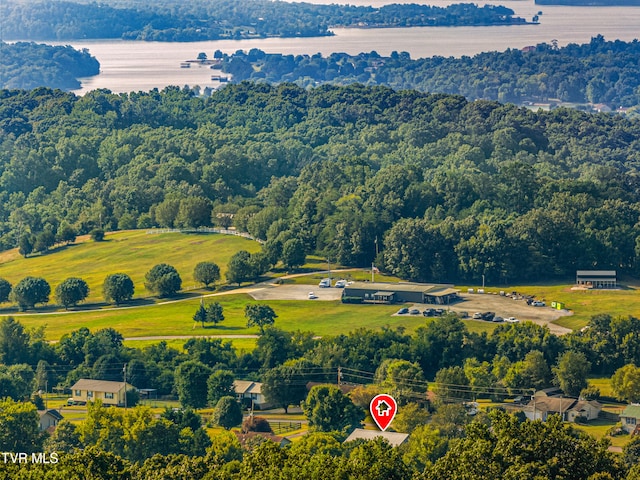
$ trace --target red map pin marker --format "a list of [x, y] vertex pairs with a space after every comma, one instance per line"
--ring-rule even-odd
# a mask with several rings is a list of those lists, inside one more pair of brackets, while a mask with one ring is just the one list
[[397, 412], [397, 404], [394, 398], [386, 394], [379, 394], [372, 399], [370, 405], [370, 412], [374, 420], [382, 432], [385, 431], [391, 423]]

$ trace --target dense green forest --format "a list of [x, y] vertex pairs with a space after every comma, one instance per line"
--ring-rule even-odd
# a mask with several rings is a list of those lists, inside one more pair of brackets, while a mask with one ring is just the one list
[[12, 44], [0, 42], [0, 88], [9, 89], [29, 89], [39, 87], [59, 88], [65, 90], [71, 90], [80, 88], [80, 83], [77, 78], [98, 75], [100, 63], [85, 50], [79, 51], [69, 46], [52, 46], [34, 43], [20, 42]]
[[276, 36], [283, 37], [302, 37], [331, 35], [330, 27], [358, 27], [362, 28], [389, 27], [493, 25], [514, 25], [526, 23], [524, 19], [514, 16], [514, 11], [506, 7], [489, 5], [479, 7], [474, 4], [458, 4], [442, 7], [413, 4], [396, 4], [379, 7], [366, 7], [334, 4], [328, 5], [262, 0], [213, 0], [209, 2], [167, 0], [153, 3], [126, 0], [103, 3], [58, 1], [54, 2], [27, 2], [5, 1], [0, 4], [3, 39], [58, 40], [97, 38], [117, 38], [156, 41], [189, 41]]
[[281, 257], [283, 244], [295, 238], [303, 242], [306, 253], [318, 252], [343, 265], [370, 265], [372, 261], [389, 272], [410, 280], [448, 282], [485, 279], [496, 283], [574, 275], [576, 268], [612, 268], [637, 275], [640, 250], [639, 198], [640, 122], [606, 114], [589, 114], [569, 109], [536, 112], [488, 101], [467, 102], [463, 97], [358, 85], [304, 89], [291, 84], [277, 85], [240, 83], [200, 98], [194, 90], [173, 88], [145, 93], [115, 94], [100, 90], [81, 96], [45, 89], [0, 91], [0, 241], [5, 249], [16, 247], [25, 238], [41, 235], [51, 238], [71, 225], [80, 234], [97, 228], [110, 229], [162, 227], [192, 228], [230, 223], [262, 240], [273, 264]]
[[[598, 440], [551, 416], [546, 423], [524, 421], [524, 416], [510, 416], [499, 410], [470, 416], [460, 403], [480, 397], [497, 401], [556, 384], [569, 396], [599, 397], [599, 390], [588, 385], [587, 376], [591, 372], [638, 377], [640, 319], [602, 315], [592, 318], [589, 329], [558, 338], [546, 328], [530, 323], [500, 325], [489, 335], [469, 332], [462, 320], [448, 314], [426, 323], [410, 336], [400, 329], [360, 330], [338, 336], [317, 338], [310, 332], [287, 332], [268, 326], [252, 352], [237, 353], [229, 342], [210, 338], [190, 338], [180, 352], [163, 342], [140, 349], [125, 347], [122, 335], [110, 328], [94, 331], [82, 328], [64, 336], [54, 345], [43, 340], [43, 329], [29, 331], [11, 317], [0, 321], [0, 441], [9, 452], [56, 452], [60, 461], [47, 465], [6, 463], [0, 471], [0, 478], [44, 478], [157, 479], [246, 478], [251, 471], [256, 478], [467, 479], [480, 479], [488, 469], [492, 478], [638, 479], [639, 441], [634, 438], [619, 456], [607, 450], [608, 440]], [[260, 439], [242, 445], [227, 431], [208, 437], [196, 409], [212, 406], [214, 414], [206, 423], [220, 422], [219, 407], [238, 378], [261, 379], [265, 396], [276, 405], [301, 404], [312, 431], [286, 449]], [[29, 401], [31, 392], [56, 385], [72, 385], [80, 378], [120, 381], [125, 362], [128, 381], [139, 388], [156, 388], [160, 394], [176, 393], [183, 409], [169, 408], [157, 416], [147, 407], [117, 409], [89, 403], [82, 423], [61, 422], [52, 436], [39, 432], [35, 407]], [[382, 391], [393, 395], [400, 407], [392, 428], [412, 434], [407, 444], [395, 449], [380, 441], [340, 444], [353, 427], [359, 425], [373, 395]], [[614, 394], [621, 400], [632, 401], [640, 395], [637, 382], [612, 382]], [[339, 367], [343, 383], [355, 388], [346, 397], [336, 386], [316, 387], [307, 393], [306, 382], [334, 382]], [[318, 393], [326, 392], [327, 415], [317, 418], [309, 407]], [[226, 428], [242, 423], [241, 415]], [[426, 390], [431, 391], [433, 401], [426, 402]], [[35, 395], [32, 402], [43, 402]]]
[[640, 42], [607, 41], [601, 36], [596, 36], [589, 43], [581, 45], [572, 44], [559, 48], [553, 44], [539, 44], [532, 50], [509, 49], [503, 52], [488, 52], [469, 57], [435, 57], [412, 60], [407, 52], [393, 52], [390, 57], [383, 57], [374, 52], [352, 56], [344, 53], [334, 53], [327, 57], [302, 55], [267, 54], [258, 49], [221, 56], [224, 70], [233, 74], [234, 81], [248, 80], [274, 82], [294, 82], [302, 86], [313, 86], [321, 83], [346, 84], [357, 82], [369, 85], [385, 85], [397, 89], [415, 89], [426, 92], [459, 94], [471, 99], [483, 99], [519, 103], [527, 101], [553, 101], [602, 104], [627, 107], [640, 105]]

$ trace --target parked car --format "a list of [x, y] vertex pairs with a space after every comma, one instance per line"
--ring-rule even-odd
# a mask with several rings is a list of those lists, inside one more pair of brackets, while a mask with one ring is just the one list
[[494, 316], [492, 320], [493, 322], [498, 323], [503, 322], [504, 320], [504, 318], [500, 316]]
[[402, 315], [409, 313], [409, 309], [405, 307], [404, 307], [399, 310], [398, 310], [397, 314]]
[[478, 320], [483, 318], [483, 314], [479, 312], [477, 312], [473, 314], [472, 318]]
[[308, 299], [315, 299], [319, 298], [313, 293], [315, 292], [309, 292], [308, 295]]
[[439, 316], [444, 314], [445, 310], [441, 308], [437, 308], [436, 310], [435, 308], [435, 314]]
[[434, 309], [430, 308], [423, 310], [423, 316], [427, 317], [431, 317], [435, 316], [435, 312]]
[[412, 315], [419, 315], [420, 313], [420, 311], [419, 310], [414, 308], [415, 309], [412, 309], [408, 312]]
[[510, 323], [519, 323], [519, 319], [518, 319], [515, 317], [507, 317], [506, 319], [505, 317], [505, 322]]
[[546, 306], [545, 302], [539, 301], [533, 301], [531, 304], [532, 306], [537, 307], [542, 307]]
[[495, 313], [493, 312], [486, 312], [482, 313], [482, 319], [488, 321], [492, 321], [495, 316]]
[[337, 280], [334, 286], [337, 288], [344, 288], [347, 284], [346, 280]]
[[468, 318], [469, 316], [468, 312], [464, 311], [458, 312], [458, 317], [464, 319]]

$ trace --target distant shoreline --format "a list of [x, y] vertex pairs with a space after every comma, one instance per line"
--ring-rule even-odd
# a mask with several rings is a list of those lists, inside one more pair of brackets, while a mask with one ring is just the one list
[[597, 7], [609, 7], [632, 6], [640, 6], [640, 0], [535, 0], [535, 5], [560, 5], [564, 6]]

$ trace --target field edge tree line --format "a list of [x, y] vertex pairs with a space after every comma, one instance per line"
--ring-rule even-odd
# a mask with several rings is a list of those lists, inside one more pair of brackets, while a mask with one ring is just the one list
[[194, 228], [213, 225], [235, 228], [265, 242], [262, 257], [253, 260], [273, 265], [280, 261], [293, 265], [314, 252], [341, 265], [368, 266], [372, 263], [406, 280], [447, 283], [475, 281], [484, 276], [492, 284], [573, 276], [576, 269], [613, 269], [632, 275], [639, 273], [640, 213], [637, 181], [639, 122], [609, 114], [590, 114], [567, 109], [536, 112], [488, 101], [469, 102], [462, 97], [357, 85], [305, 89], [289, 84], [276, 85], [244, 83], [230, 86], [205, 99], [188, 89], [169, 88], [145, 93], [113, 94], [100, 89], [81, 97], [47, 89], [0, 91], [0, 244], [6, 249], [21, 246], [24, 253], [37, 242], [42, 252], [64, 232], [82, 234], [132, 228]]

